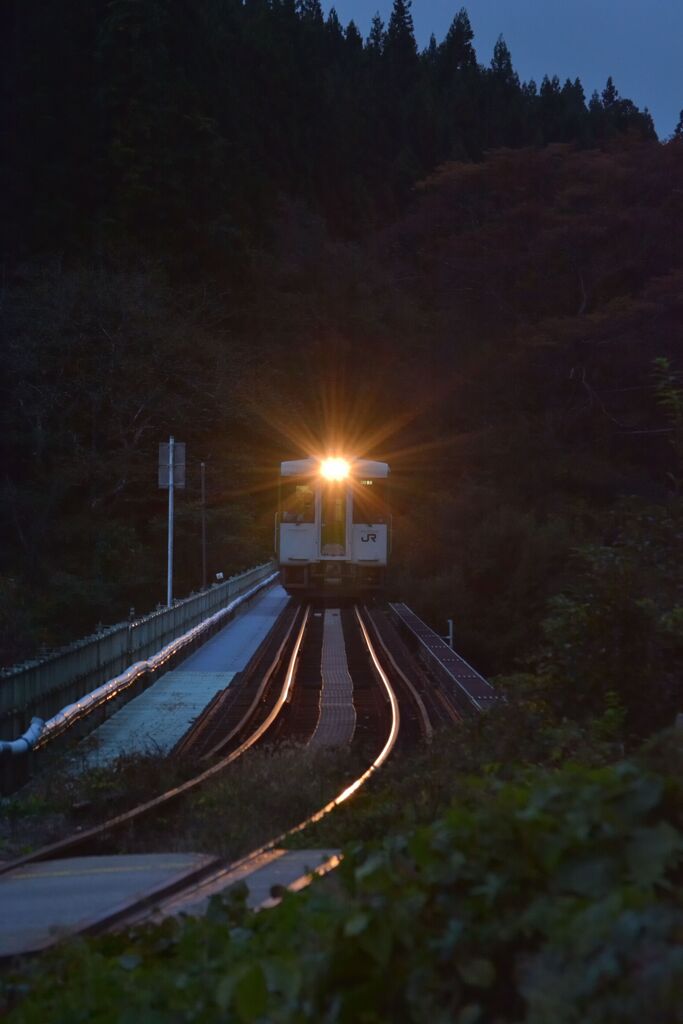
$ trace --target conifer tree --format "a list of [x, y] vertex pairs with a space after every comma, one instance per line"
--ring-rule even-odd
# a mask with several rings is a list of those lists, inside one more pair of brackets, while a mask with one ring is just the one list
[[297, 0], [297, 11], [302, 20], [321, 25], [323, 24], [324, 18], [320, 0]]
[[384, 50], [386, 38], [385, 26], [380, 16], [379, 12], [376, 12], [371, 21], [371, 26], [367, 41], [367, 48], [370, 54], [374, 56], [381, 56]]
[[683, 141], [683, 109], [680, 112], [678, 121], [673, 133], [673, 138]]
[[346, 28], [345, 33], [346, 41], [350, 50], [354, 52], [360, 52], [363, 48], [363, 39], [354, 21], [350, 20]]
[[604, 90], [602, 94], [602, 104], [605, 110], [609, 110], [615, 107], [619, 99], [619, 94], [614, 84], [612, 77], [609, 76]]
[[411, 0], [394, 0], [393, 8], [388, 25], [384, 53], [397, 70], [403, 71], [410, 70], [415, 67], [417, 56], [417, 45], [415, 40], [412, 16], [410, 12]]
[[590, 141], [594, 143], [605, 138], [607, 131], [607, 116], [600, 96], [597, 90], [593, 90], [588, 106], [588, 136]]
[[466, 8], [461, 8], [454, 18], [448, 31], [443, 44], [443, 54], [445, 62], [448, 68], [458, 70], [476, 65], [476, 55], [473, 45], [474, 35]]
[[588, 134], [588, 116], [586, 106], [584, 89], [578, 77], [572, 82], [568, 77], [563, 86], [561, 92], [562, 111], [561, 140], [567, 142], [574, 140], [586, 141]]
[[431, 33], [429, 43], [423, 55], [429, 67], [434, 67], [437, 61], [439, 48], [434, 33]]
[[511, 54], [509, 49], [502, 35], [500, 35], [496, 42], [491, 62], [491, 71], [500, 81], [506, 84], [518, 84], [518, 77], [513, 68]]
[[538, 112], [541, 120], [541, 127], [543, 142], [560, 141], [562, 137], [562, 120], [563, 104], [559, 79], [556, 75], [551, 78], [545, 75], [541, 83], [539, 94]]
[[336, 10], [333, 6], [329, 12], [328, 17], [325, 23], [325, 35], [327, 43], [328, 60], [340, 56], [344, 49], [345, 35], [337, 14]]
[[551, 80], [546, 74], [541, 82], [540, 93], [541, 98], [548, 100], [559, 97], [561, 92], [559, 78], [556, 74]]
[[343, 37], [344, 33], [335, 7], [332, 7], [329, 12], [326, 24], [327, 29], [329, 34], [340, 39]]
[[579, 104], [585, 109], [585, 93], [580, 79], [577, 76], [573, 82], [568, 78], [565, 83], [562, 89], [563, 96], [575, 104]]
[[483, 84], [487, 114], [481, 144], [483, 149], [500, 146], [517, 146], [531, 142], [527, 119], [528, 105], [522, 93], [518, 76], [513, 67], [510, 51], [502, 36], [499, 36], [495, 45], [490, 67]]

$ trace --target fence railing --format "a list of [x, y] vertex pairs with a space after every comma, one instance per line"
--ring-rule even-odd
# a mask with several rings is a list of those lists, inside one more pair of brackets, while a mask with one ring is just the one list
[[269, 562], [241, 574], [144, 617], [112, 626], [37, 660], [0, 670], [0, 739], [12, 739], [26, 728], [34, 715], [46, 719], [57, 713], [61, 708], [121, 672], [134, 662], [145, 659], [228, 604], [236, 597], [275, 571], [274, 563]]

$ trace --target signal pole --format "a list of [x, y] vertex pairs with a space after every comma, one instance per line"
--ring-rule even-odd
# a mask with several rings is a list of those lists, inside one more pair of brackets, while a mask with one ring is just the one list
[[173, 567], [174, 545], [174, 501], [176, 488], [184, 489], [186, 485], [186, 475], [185, 458], [186, 446], [184, 442], [175, 442], [174, 436], [170, 436], [168, 444], [164, 442], [159, 444], [158, 478], [158, 486], [162, 489], [168, 489], [168, 530], [166, 603], [169, 608], [172, 604], [173, 598]]
[[207, 584], [207, 561], [206, 538], [206, 483], [205, 464], [202, 460], [201, 465], [201, 514], [202, 536], [202, 589], [205, 589]]
[[167, 566], [167, 606], [171, 608], [172, 602], [173, 580], [173, 556], [174, 512], [174, 450], [175, 444], [173, 436], [170, 436], [168, 448], [168, 543]]

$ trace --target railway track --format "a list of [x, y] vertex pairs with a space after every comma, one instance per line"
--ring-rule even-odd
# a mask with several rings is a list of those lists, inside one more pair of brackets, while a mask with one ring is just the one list
[[[186, 781], [143, 803], [90, 828], [81, 830], [65, 838], [36, 850], [20, 858], [0, 866], [0, 875], [29, 864], [61, 857], [100, 851], [115, 833], [144, 818], [148, 818], [222, 773], [232, 763], [263, 736], [265, 730], [263, 721], [254, 718], [255, 708], [252, 700], [238, 719], [230, 737], [237, 745], [209, 767], [197, 773]], [[260, 671], [246, 677], [243, 682], [248, 693], [253, 686], [260, 687], [262, 683], [275, 685], [279, 681], [282, 689], [285, 681], [278, 677], [285, 663], [291, 681], [298, 652], [296, 628], [298, 624], [301, 634], [301, 611], [295, 608], [295, 614], [286, 614], [290, 609], [289, 605], [276, 624], [274, 631], [280, 641], [275, 650], [269, 652], [270, 662], [266, 665], [260, 665]], [[211, 718], [215, 718], [216, 710], [211, 706]], [[242, 702], [237, 702], [238, 709]]]
[[[102, 850], [116, 832], [154, 814], [213, 779], [259, 742], [326, 742], [330, 745], [352, 742], [363, 757], [366, 768], [335, 797], [305, 819], [235, 863], [215, 858], [182, 880], [155, 890], [89, 923], [81, 930], [89, 934], [196, 905], [278, 854], [278, 849], [288, 837], [316, 822], [354, 795], [388, 758], [399, 742], [401, 747], [420, 739], [430, 740], [436, 724], [448, 718], [442, 706], [429, 696], [429, 685], [414, 663], [405, 664], [405, 650], [383, 611], [358, 608], [327, 609], [289, 604], [238, 683], [219, 696], [178, 746], [177, 752], [192, 756], [201, 770], [187, 781], [134, 808], [0, 867], [0, 875], [36, 862]], [[332, 859], [318, 871], [333, 867]]]
[[[277, 857], [281, 846], [291, 837], [319, 821], [353, 796], [389, 758], [397, 742], [401, 721], [399, 701], [389, 676], [383, 667], [370, 635], [368, 626], [359, 609], [355, 609], [357, 624], [365, 643], [371, 665], [388, 707], [387, 720], [388, 728], [376, 755], [361, 774], [338, 793], [335, 797], [305, 819], [239, 860], [228, 863], [218, 860], [201, 868], [195, 876], [171, 887], [168, 892], [157, 892], [118, 909], [111, 915], [102, 918], [88, 927], [88, 934], [98, 934], [116, 928], [133, 925], [149, 919], [159, 919], [170, 914], [202, 906], [213, 895], [222, 891], [231, 884], [250, 874], [252, 870]], [[303, 881], [304, 885], [313, 875], [326, 873], [337, 865], [340, 859], [337, 855], [331, 855]], [[276, 897], [265, 901], [264, 906], [278, 901]]]
[[[269, 741], [295, 740], [306, 742], [312, 734], [319, 711], [321, 684], [320, 669], [321, 618], [312, 608], [292, 604], [285, 609], [276, 626], [245, 672], [240, 686], [230, 687], [209, 708], [179, 747], [185, 755], [191, 754], [199, 764], [211, 763], [185, 782], [141, 804], [90, 828], [84, 829], [0, 867], [0, 875], [30, 863], [88, 852], [100, 852], [115, 832], [159, 811], [216, 776], [267, 735]], [[354, 701], [359, 703], [359, 737], [363, 738], [364, 732], [376, 734], [386, 713], [386, 700], [370, 677], [370, 661], [366, 655], [364, 664], [359, 664], [357, 656], [351, 658], [354, 680]], [[355, 649], [359, 643], [356, 625], [351, 625], [354, 613], [350, 609], [344, 613], [345, 628], [351, 634], [350, 647]], [[373, 710], [371, 727], [365, 723]]]

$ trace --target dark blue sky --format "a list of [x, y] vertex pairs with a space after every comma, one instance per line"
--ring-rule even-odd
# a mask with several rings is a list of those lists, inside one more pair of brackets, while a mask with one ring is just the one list
[[[412, 12], [419, 46], [426, 46], [432, 31], [440, 43], [458, 9], [465, 5], [472, 23], [479, 62], [488, 65], [497, 36], [502, 33], [511, 51], [514, 65], [522, 79], [534, 78], [539, 85], [544, 73], [560, 75], [561, 80], [579, 75], [588, 98], [594, 88], [601, 92], [608, 75], [612, 75], [620, 94], [633, 100], [640, 108], [649, 107], [662, 140], [672, 133], [683, 105], [683, 0], [469, 0], [413, 0]], [[326, 12], [334, 5], [343, 24], [353, 19], [365, 38], [376, 9], [386, 22], [392, 9], [392, 0], [322, 0]]]

